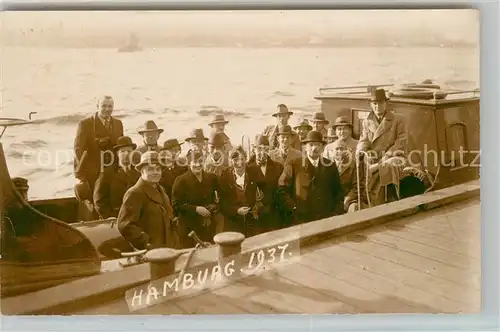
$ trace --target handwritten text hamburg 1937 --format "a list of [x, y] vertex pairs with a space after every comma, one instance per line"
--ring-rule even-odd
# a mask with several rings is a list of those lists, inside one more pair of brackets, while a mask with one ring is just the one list
[[227, 258], [220, 264], [216, 261], [195, 266], [186, 270], [184, 274], [177, 273], [172, 275], [126, 291], [125, 298], [131, 311], [142, 309], [174, 298], [191, 296], [204, 291], [208, 291], [227, 285], [229, 281], [234, 282], [240, 279], [291, 264], [300, 260], [300, 243], [298, 239], [293, 239], [242, 253]]

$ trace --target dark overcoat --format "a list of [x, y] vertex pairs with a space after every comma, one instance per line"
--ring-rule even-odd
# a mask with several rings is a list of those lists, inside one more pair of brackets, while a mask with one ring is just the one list
[[189, 168], [185, 166], [181, 166], [174, 164], [173, 166], [169, 167], [164, 167], [162, 170], [162, 176], [160, 181], [160, 185], [162, 185], [166, 192], [170, 199], [171, 197], [172, 199], [172, 191], [174, 182], [177, 177], [185, 173], [188, 169]]
[[258, 222], [263, 232], [269, 232], [278, 229], [283, 224], [279, 213], [279, 205], [280, 203], [279, 198], [278, 185], [279, 179], [283, 171], [284, 167], [281, 163], [273, 161], [269, 156], [267, 160], [266, 172], [263, 174], [260, 166], [256, 164], [254, 160], [249, 163], [249, 171], [258, 175], [257, 178], [258, 185], [264, 196], [261, 202], [262, 203], [262, 207], [259, 212]]
[[[218, 209], [218, 204], [216, 198], [219, 187], [218, 179], [216, 175], [203, 171], [202, 176], [202, 182], [198, 180], [191, 170], [187, 170], [186, 172], [175, 179], [172, 192], [172, 200], [175, 213], [179, 219], [179, 226], [182, 244], [185, 248], [194, 247], [196, 243], [188, 237], [189, 231], [195, 231], [202, 241], [213, 242], [213, 238], [215, 231], [215, 222], [214, 218]], [[210, 226], [204, 226], [205, 222], [203, 217], [196, 212], [196, 206], [202, 206], [212, 211]]]
[[[101, 170], [102, 161], [101, 160], [101, 151], [111, 151], [104, 154], [105, 158], [104, 162], [109, 163], [112, 154], [114, 156], [113, 148], [117, 143], [118, 138], [123, 135], [123, 125], [121, 120], [111, 117], [109, 130], [107, 129], [99, 118], [97, 113], [80, 121], [78, 124], [76, 136], [74, 142], [74, 174], [77, 179], [88, 182], [92, 190]], [[107, 143], [99, 145], [98, 140], [108, 138]]]
[[261, 225], [258, 224], [258, 219], [253, 215], [251, 210], [246, 216], [240, 216], [237, 212], [240, 207], [248, 207], [252, 209], [256, 205], [257, 189], [257, 173], [248, 170], [248, 166], [245, 172], [245, 179], [243, 188], [238, 187], [236, 183], [236, 177], [234, 173], [234, 168], [230, 167], [223, 172], [219, 180], [220, 190], [220, 201], [221, 211], [225, 218], [225, 231], [241, 232], [246, 237], [251, 237], [261, 232]]
[[94, 202], [94, 206], [99, 216], [105, 219], [111, 217], [115, 217], [117, 216], [123, 201], [123, 198], [127, 190], [133, 186], [138, 180], [141, 174], [132, 168], [126, 171], [120, 167], [109, 168], [102, 172], [96, 182], [93, 195]]
[[305, 160], [297, 159], [286, 164], [283, 173], [280, 178], [279, 183], [280, 190], [285, 208], [289, 213], [293, 213], [295, 222], [299, 223], [312, 221], [324, 218], [338, 214], [339, 209], [342, 199], [342, 193], [339, 174], [335, 163], [322, 157], [317, 167], [313, 166], [307, 157]]
[[172, 207], [170, 201], [163, 188], [156, 184], [149, 184], [141, 178], [126, 192], [117, 218], [118, 228], [123, 237], [131, 243], [136, 249], [145, 249], [147, 244], [151, 244], [152, 248], [159, 248], [163, 247], [178, 248], [179, 244], [176, 234], [176, 227], [173, 221], [174, 216]]

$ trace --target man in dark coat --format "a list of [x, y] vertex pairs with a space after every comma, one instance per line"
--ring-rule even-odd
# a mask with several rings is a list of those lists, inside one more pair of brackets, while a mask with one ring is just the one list
[[179, 248], [179, 243], [176, 232], [177, 227], [172, 208], [169, 198], [162, 187], [158, 183], [161, 177], [161, 167], [158, 153], [153, 151], [147, 151], [141, 156], [141, 160], [136, 166], [136, 170], [140, 172], [141, 176], [137, 183], [126, 192], [117, 219], [118, 228], [123, 237], [134, 247], [139, 250], [166, 247], [175, 248]]
[[254, 146], [254, 157], [248, 164], [249, 172], [259, 175], [257, 177], [258, 186], [263, 196], [258, 213], [258, 222], [262, 232], [267, 232], [279, 229], [282, 225], [278, 212], [279, 203], [278, 188], [278, 182], [284, 168], [282, 164], [274, 161], [269, 157], [269, 142], [267, 136], [257, 135]]
[[87, 183], [92, 193], [95, 182], [104, 166], [108, 167], [114, 164], [115, 158], [113, 151], [113, 146], [117, 144], [118, 137], [123, 136], [123, 125], [121, 121], [111, 116], [113, 111], [114, 102], [111, 96], [104, 96], [97, 104], [98, 110], [95, 114], [82, 120], [78, 123], [78, 127], [74, 143], [74, 152], [75, 156], [74, 165], [74, 174], [76, 178], [81, 183]]
[[162, 175], [160, 183], [166, 191], [167, 195], [172, 199], [172, 191], [174, 182], [177, 177], [183, 174], [187, 171], [188, 167], [180, 164], [178, 161], [179, 156], [181, 152], [181, 145], [184, 143], [179, 143], [177, 139], [168, 139], [160, 150], [160, 155], [162, 167]]
[[247, 158], [245, 151], [240, 145], [229, 154], [231, 167], [225, 170], [221, 176], [220, 181], [220, 190], [221, 210], [225, 218], [225, 231], [230, 231], [242, 233], [246, 237], [250, 237], [258, 234], [261, 230], [258, 224], [258, 211], [254, 209], [258, 199], [257, 181], [259, 180], [257, 173], [248, 171], [246, 162]]
[[223, 150], [226, 155], [230, 154], [229, 153], [232, 149], [232, 145], [230, 141], [230, 139], [225, 132], [225, 126], [230, 122], [225, 119], [225, 118], [224, 114], [214, 114], [213, 120], [209, 123], [209, 125], [212, 129], [211, 135], [212, 134], [220, 134], [221, 137], [222, 135], [223, 141]]
[[201, 240], [207, 242], [212, 242], [215, 231], [215, 223], [213, 219], [218, 211], [218, 204], [217, 199], [219, 187], [217, 175], [203, 171], [204, 157], [203, 153], [199, 151], [189, 150], [186, 157], [188, 159], [189, 167], [188, 171], [176, 178], [173, 186], [172, 199], [175, 212], [179, 219], [179, 226], [182, 244], [184, 248], [194, 247], [197, 243], [188, 236], [190, 231], [195, 231]]
[[339, 175], [336, 165], [332, 161], [321, 156], [325, 142], [321, 133], [314, 131], [310, 131], [305, 140], [301, 143], [306, 144], [304, 158], [298, 159], [287, 163], [283, 172], [280, 178], [279, 185], [286, 211], [293, 216], [296, 223], [303, 223], [325, 218], [336, 214], [342, 201], [342, 194]]
[[117, 216], [121, 206], [126, 191], [136, 183], [140, 176], [140, 173], [132, 167], [132, 156], [136, 146], [128, 136], [123, 136], [118, 139], [117, 145], [113, 147], [118, 156], [118, 166], [108, 168], [102, 172], [96, 182], [93, 196], [95, 209], [101, 218], [105, 219]]

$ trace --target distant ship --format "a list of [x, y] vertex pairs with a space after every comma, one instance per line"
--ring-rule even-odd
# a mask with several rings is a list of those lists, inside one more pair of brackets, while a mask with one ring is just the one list
[[139, 44], [139, 40], [137, 36], [133, 33], [130, 33], [129, 38], [127, 44], [123, 46], [118, 49], [118, 52], [134, 52], [141, 51], [142, 49]]

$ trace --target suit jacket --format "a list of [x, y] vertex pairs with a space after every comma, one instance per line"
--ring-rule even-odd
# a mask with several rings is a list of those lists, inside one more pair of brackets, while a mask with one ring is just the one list
[[358, 143], [361, 149], [365, 151], [370, 150], [374, 151], [379, 160], [386, 152], [397, 153], [405, 156], [407, 152], [407, 146], [408, 136], [405, 119], [403, 115], [394, 113], [388, 110], [386, 114], [379, 125], [375, 113], [371, 112], [363, 121], [362, 126], [362, 132]]
[[223, 172], [219, 181], [220, 193], [221, 210], [225, 217], [230, 219], [239, 217], [237, 210], [243, 206], [247, 206], [251, 208], [255, 205], [256, 201], [257, 184], [258, 178], [256, 178], [257, 173], [249, 172], [248, 167], [245, 174], [244, 193], [240, 198], [237, 194], [236, 179], [233, 166]]
[[148, 243], [152, 244], [152, 248], [169, 247], [174, 248], [178, 246], [175, 236], [175, 231], [172, 222], [173, 216], [173, 210], [168, 197], [162, 187], [158, 185], [153, 185], [146, 182], [140, 178], [125, 194], [117, 219], [118, 228], [123, 237], [131, 243], [136, 249], [145, 249]]
[[287, 163], [281, 176], [279, 182], [280, 191], [287, 209], [291, 212], [295, 210], [295, 218], [300, 222], [307, 222], [325, 218], [333, 215], [338, 214], [340, 203], [342, 199], [342, 193], [339, 174], [335, 163], [325, 158], [321, 158], [318, 167], [314, 167], [307, 157], [305, 160], [299, 159]]
[[98, 214], [104, 219], [117, 216], [122, 204], [123, 198], [127, 190], [133, 186], [138, 180], [141, 174], [132, 167], [127, 173], [120, 167], [115, 168], [113, 167], [102, 172], [96, 182], [93, 195], [95, 208]]
[[175, 179], [179, 176], [187, 172], [188, 168], [187, 166], [181, 166], [174, 164], [173, 166], [169, 167], [164, 167], [162, 170], [162, 176], [159, 183], [165, 190], [170, 199], [171, 197], [172, 199], [172, 194], [173, 186]]
[[[271, 149], [276, 148], [279, 146], [277, 137], [278, 131], [278, 126], [276, 125], [269, 125], [264, 129], [263, 134], [264, 136], [268, 136], [269, 141]], [[293, 135], [291, 147], [298, 150], [301, 150], [301, 146], [300, 139], [299, 135], [293, 131], [292, 132], [292, 137]]]
[[[216, 195], [219, 191], [219, 184], [217, 176], [211, 173], [203, 172], [201, 183], [189, 169], [185, 173], [177, 177], [174, 182], [172, 192], [172, 198], [174, 210], [179, 219], [179, 226], [182, 230], [184, 241], [186, 241], [186, 237], [189, 231], [193, 230], [205, 241], [213, 240], [210, 238], [212, 230], [206, 230], [203, 226], [203, 217], [196, 212], [196, 206], [202, 206], [213, 211], [217, 206]], [[212, 221], [214, 216], [212, 212]]]
[[[117, 142], [118, 137], [123, 136], [123, 125], [121, 120], [111, 117], [110, 125], [110, 129], [106, 129], [96, 113], [95, 114], [80, 121], [78, 125], [76, 136], [74, 142], [74, 152], [75, 156], [74, 165], [74, 173], [76, 178], [84, 181], [88, 181], [92, 189], [98, 177], [101, 169], [101, 151], [112, 151]], [[99, 146], [97, 139], [109, 138], [107, 145]], [[111, 158], [111, 154], [105, 153], [105, 159]], [[107, 163], [111, 160], [103, 160]]]
[[281, 150], [279, 148], [275, 148], [269, 152], [269, 155], [272, 160], [281, 164], [284, 165], [288, 162], [298, 159], [302, 159], [304, 153], [300, 150], [294, 149], [295, 148], [290, 148], [287, 153], [286, 156], [283, 155]]

